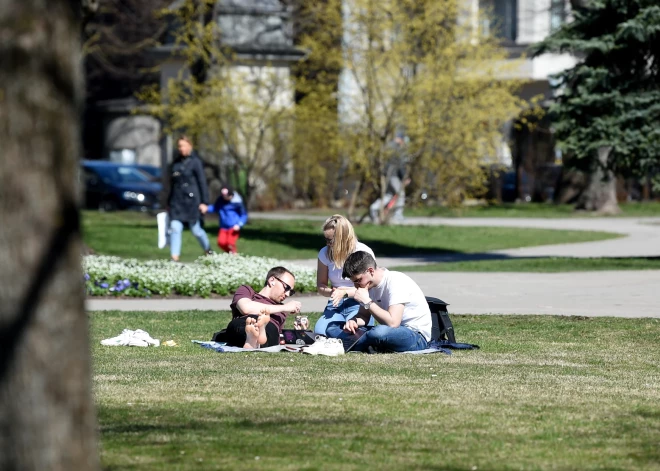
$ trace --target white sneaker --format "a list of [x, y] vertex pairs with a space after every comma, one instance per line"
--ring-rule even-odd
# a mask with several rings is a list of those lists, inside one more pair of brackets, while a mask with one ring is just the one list
[[343, 344], [343, 343], [340, 339], [328, 338], [321, 336], [316, 336], [314, 344], [301, 348], [302, 353], [313, 355], [336, 356], [345, 354]]
[[137, 329], [133, 334], [131, 338], [143, 341], [147, 343], [147, 347], [149, 345], [157, 346], [156, 347], [160, 346], [160, 340], [158, 339], [153, 339], [146, 331], [139, 329]]

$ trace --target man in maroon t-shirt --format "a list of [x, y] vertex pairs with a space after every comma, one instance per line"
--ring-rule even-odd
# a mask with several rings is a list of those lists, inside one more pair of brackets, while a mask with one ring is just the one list
[[264, 286], [257, 294], [252, 287], [245, 285], [239, 286], [230, 305], [233, 317], [226, 330], [228, 345], [246, 348], [259, 348], [259, 346], [273, 346], [279, 344], [279, 335], [286, 320], [288, 313], [300, 313], [301, 303], [297, 301], [292, 301], [282, 304], [287, 297], [294, 294], [295, 277], [290, 271], [283, 267], [273, 267], [267, 274]]

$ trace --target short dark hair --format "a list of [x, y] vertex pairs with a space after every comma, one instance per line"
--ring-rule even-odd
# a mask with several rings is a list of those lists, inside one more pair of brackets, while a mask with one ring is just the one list
[[229, 196], [233, 196], [235, 192], [234, 193], [234, 189], [231, 186], [227, 184], [223, 184], [221, 188], [221, 193], [224, 197], [225, 195]]
[[350, 279], [355, 276], [364, 272], [369, 268], [377, 268], [376, 262], [372, 255], [367, 252], [361, 251], [357, 251], [350, 255], [349, 256], [344, 263], [342, 274], [342, 277]]
[[268, 280], [272, 277], [280, 277], [284, 274], [287, 273], [291, 275], [294, 279], [295, 281], [295, 275], [289, 270], [284, 267], [280, 266], [278, 266], [270, 269], [266, 277], [265, 281], [264, 286], [267, 286], [268, 282]]
[[181, 140], [188, 142], [192, 147], [193, 144], [192, 139], [187, 135], [183, 134], [178, 137], [177, 142]]

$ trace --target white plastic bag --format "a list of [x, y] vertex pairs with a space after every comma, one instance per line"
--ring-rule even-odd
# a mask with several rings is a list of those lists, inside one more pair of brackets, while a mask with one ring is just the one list
[[157, 214], [158, 238], [158, 248], [161, 249], [168, 245], [169, 245], [169, 217], [167, 212], [161, 212]]

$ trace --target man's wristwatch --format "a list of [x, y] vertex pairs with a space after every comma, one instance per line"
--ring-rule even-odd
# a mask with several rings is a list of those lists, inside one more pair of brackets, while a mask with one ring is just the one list
[[369, 310], [371, 305], [373, 302], [373, 300], [371, 300], [366, 303], [362, 304], [362, 307], [368, 310]]

